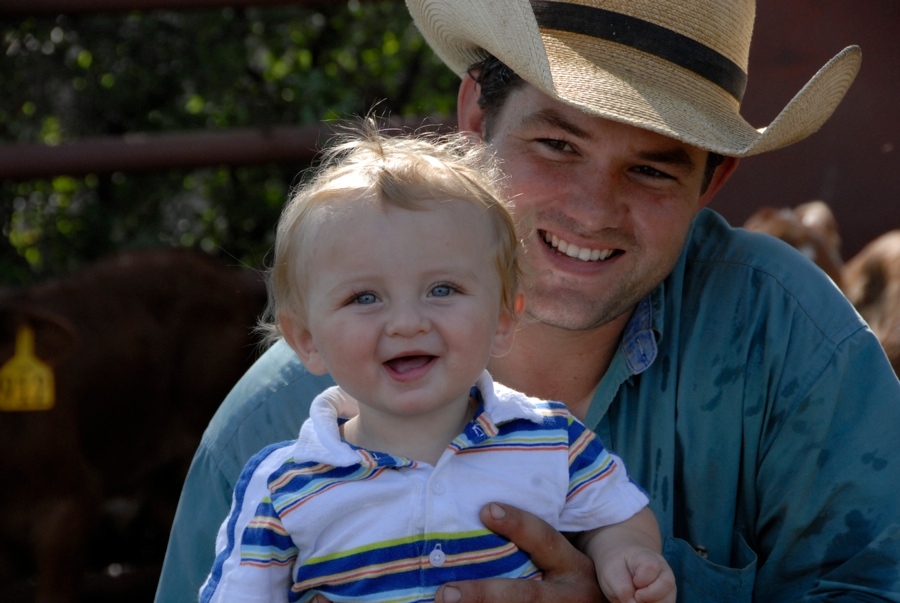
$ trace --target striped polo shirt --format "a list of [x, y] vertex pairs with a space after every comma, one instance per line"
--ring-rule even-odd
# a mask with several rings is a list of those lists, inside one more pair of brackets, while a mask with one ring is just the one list
[[647, 504], [646, 494], [630, 481], [619, 459], [607, 451], [595, 434], [571, 415], [563, 404], [533, 399], [496, 383], [485, 371], [471, 391], [480, 404], [471, 422], [449, 445], [435, 466], [353, 446], [340, 438], [339, 423], [359, 413], [357, 403], [336, 386], [316, 397], [298, 440], [268, 447], [249, 460], [235, 489], [232, 511], [218, 532], [215, 564], [201, 591], [201, 601], [306, 601], [319, 592], [335, 603], [369, 601], [405, 603], [432, 601], [438, 587], [450, 581], [492, 577], [541, 578], [530, 558], [509, 541], [485, 529], [479, 518], [480, 509], [489, 501], [508, 503], [537, 515], [562, 532], [580, 532], [626, 520]]

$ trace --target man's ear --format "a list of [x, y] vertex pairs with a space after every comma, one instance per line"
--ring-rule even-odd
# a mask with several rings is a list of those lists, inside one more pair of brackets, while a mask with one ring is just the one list
[[325, 375], [328, 371], [323, 359], [316, 346], [310, 331], [295, 317], [285, 313], [278, 316], [279, 325], [285, 340], [298, 356], [306, 369], [311, 373], [317, 375]]
[[740, 160], [738, 158], [725, 156], [721, 164], [716, 169], [708, 186], [700, 198], [700, 208], [706, 207], [712, 199], [734, 172], [738, 165]]
[[493, 339], [491, 351], [491, 357], [502, 357], [509, 353], [514, 342], [515, 333], [519, 322], [519, 318], [524, 310], [524, 295], [521, 293], [517, 293], [514, 305], [515, 309], [515, 314], [510, 313], [505, 306], [501, 308], [496, 330]]
[[474, 76], [478, 73], [472, 72], [464, 75], [458, 92], [457, 113], [459, 130], [477, 133], [484, 140], [484, 112], [478, 103], [481, 93], [480, 85], [476, 82]]

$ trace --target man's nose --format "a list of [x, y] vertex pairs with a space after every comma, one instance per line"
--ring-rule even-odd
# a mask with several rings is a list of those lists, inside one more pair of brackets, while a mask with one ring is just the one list
[[623, 202], [623, 191], [622, 184], [616, 175], [598, 165], [598, 168], [570, 180], [559, 193], [563, 199], [567, 214], [574, 219], [585, 229], [589, 231], [618, 226], [627, 212], [627, 204]]

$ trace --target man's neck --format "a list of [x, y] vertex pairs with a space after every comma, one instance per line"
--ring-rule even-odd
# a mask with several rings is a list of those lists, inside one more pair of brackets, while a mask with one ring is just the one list
[[570, 331], [535, 323], [524, 322], [517, 331], [515, 343], [510, 353], [500, 358], [493, 358], [488, 368], [495, 380], [517, 390], [539, 398], [564, 402], [576, 417], [583, 419], [587, 412], [597, 385], [609, 367], [630, 316], [627, 312], [613, 321], [590, 331]]

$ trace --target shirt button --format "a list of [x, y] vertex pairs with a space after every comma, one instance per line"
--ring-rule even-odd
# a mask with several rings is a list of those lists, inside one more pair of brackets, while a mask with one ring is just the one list
[[442, 481], [435, 481], [432, 485], [432, 490], [434, 493], [439, 495], [445, 493], [445, 487]]
[[440, 567], [444, 564], [445, 560], [445, 555], [441, 549], [441, 544], [436, 544], [434, 549], [431, 552], [429, 556], [429, 561], [433, 567]]

